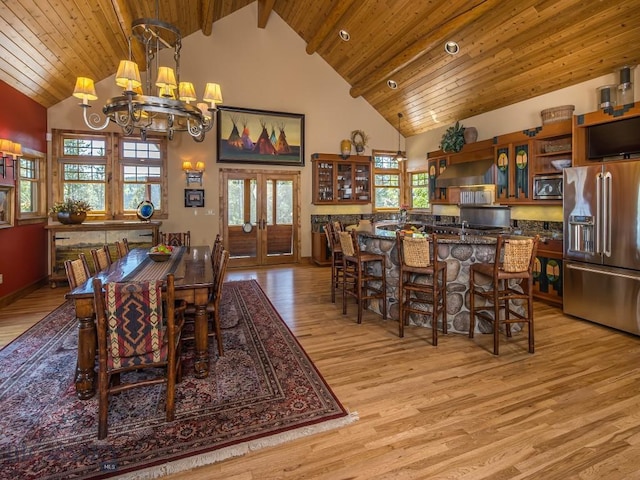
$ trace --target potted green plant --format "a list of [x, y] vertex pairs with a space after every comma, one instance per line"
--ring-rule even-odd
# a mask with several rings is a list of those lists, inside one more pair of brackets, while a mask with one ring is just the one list
[[86, 218], [87, 212], [92, 209], [91, 205], [86, 201], [69, 198], [61, 202], [57, 202], [50, 208], [50, 214], [56, 215], [59, 222], [65, 224], [81, 224]]
[[455, 153], [460, 151], [464, 145], [465, 142], [464, 137], [464, 132], [465, 128], [458, 122], [453, 126], [449, 127], [443, 135], [440, 146], [441, 150], [445, 153]]

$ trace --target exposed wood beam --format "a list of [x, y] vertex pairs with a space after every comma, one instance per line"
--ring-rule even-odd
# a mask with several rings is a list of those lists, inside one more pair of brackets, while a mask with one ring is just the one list
[[[112, 6], [119, 23], [121, 31], [126, 44], [131, 34], [131, 28], [133, 20], [130, 8], [127, 5], [126, 0], [111, 0]], [[136, 59], [140, 70], [144, 71], [146, 68], [146, 64], [144, 63], [145, 55], [144, 49], [140, 43], [132, 39], [131, 46], [133, 58]]]
[[454, 32], [468, 24], [472, 23], [481, 16], [497, 6], [500, 0], [487, 0], [482, 3], [455, 17], [435, 30], [432, 34], [427, 36], [416, 42], [408, 48], [385, 64], [384, 68], [379, 68], [367, 75], [361, 80], [355, 83], [349, 93], [355, 98], [365, 94], [376, 87], [381, 83], [429, 52], [447, 38]]
[[212, 26], [214, 21], [215, 5], [215, 0], [202, 0], [201, 13], [202, 22], [200, 27], [202, 32], [205, 36], [210, 36], [212, 32]]
[[258, 0], [258, 28], [266, 28], [271, 11], [272, 12], [274, 4], [275, 4], [275, 0]]
[[346, 1], [341, 1], [336, 3], [327, 16], [326, 20], [323, 22], [318, 30], [308, 43], [306, 49], [307, 54], [311, 55], [316, 52], [316, 51], [329, 33], [336, 28], [336, 26], [346, 11], [350, 9], [354, 1], [355, 0], [350, 0]]

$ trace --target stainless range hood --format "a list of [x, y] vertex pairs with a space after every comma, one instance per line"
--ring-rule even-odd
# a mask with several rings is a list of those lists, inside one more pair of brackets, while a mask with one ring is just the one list
[[492, 170], [494, 163], [493, 159], [487, 159], [470, 162], [460, 163], [447, 166], [443, 173], [436, 178], [436, 187], [442, 188], [447, 187], [471, 185], [490, 184], [494, 183]]

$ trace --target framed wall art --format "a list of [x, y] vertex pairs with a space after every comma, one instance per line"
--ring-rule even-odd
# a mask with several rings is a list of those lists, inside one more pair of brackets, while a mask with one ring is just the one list
[[185, 189], [185, 194], [184, 207], [204, 207], [204, 189]]
[[7, 228], [13, 226], [13, 187], [5, 186], [0, 186], [0, 228]]
[[304, 151], [304, 114], [299, 114], [220, 106], [217, 112], [217, 162], [233, 163], [268, 164], [274, 165], [303, 166], [305, 162]]

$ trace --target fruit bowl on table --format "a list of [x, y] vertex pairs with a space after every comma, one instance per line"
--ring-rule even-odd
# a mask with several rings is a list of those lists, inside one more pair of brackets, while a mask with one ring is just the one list
[[148, 252], [148, 257], [152, 260], [158, 262], [163, 262], [169, 260], [171, 257], [171, 252], [167, 253], [159, 252]]

